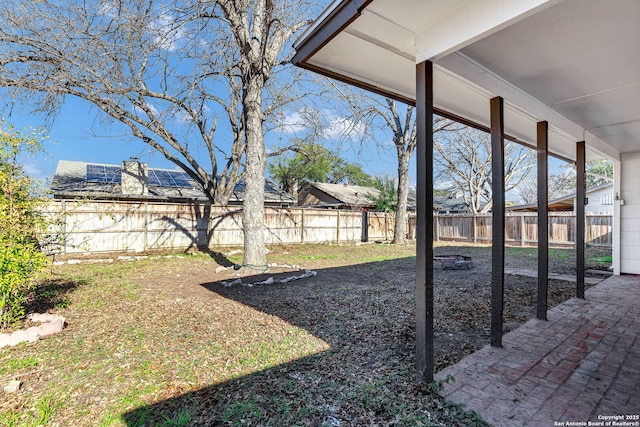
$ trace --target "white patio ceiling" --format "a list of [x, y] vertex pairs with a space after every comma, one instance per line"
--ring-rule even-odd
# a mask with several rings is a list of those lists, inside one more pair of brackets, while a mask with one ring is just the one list
[[344, 0], [335, 2], [301, 38], [295, 45], [297, 52], [294, 63], [407, 102], [415, 101], [415, 64], [427, 60], [434, 61], [434, 101], [437, 108], [483, 126], [489, 125], [489, 99], [501, 95], [505, 101], [505, 129], [507, 134], [535, 146], [536, 122], [546, 120], [550, 123], [549, 144], [551, 152], [568, 159], [575, 159], [575, 142], [586, 140], [589, 160], [604, 156], [619, 159], [621, 154], [640, 151], [640, 0], [631, 0]]

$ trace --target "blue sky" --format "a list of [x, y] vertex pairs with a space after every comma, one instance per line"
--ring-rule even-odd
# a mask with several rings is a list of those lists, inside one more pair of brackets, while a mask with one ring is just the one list
[[[149, 146], [128, 134], [126, 129], [115, 123], [105, 122], [104, 118], [85, 101], [68, 97], [54, 120], [49, 120], [43, 115], [34, 115], [24, 106], [0, 113], [6, 123], [14, 125], [15, 129], [21, 131], [31, 128], [47, 127], [43, 153], [34, 158], [25, 158], [23, 164], [30, 175], [40, 180], [49, 180], [53, 177], [58, 160], [70, 160], [118, 165], [131, 157], [136, 157], [156, 168], [177, 169], [177, 167]], [[383, 149], [373, 143], [361, 145], [356, 136], [352, 139], [339, 136], [340, 126], [335, 125], [335, 129], [326, 131], [327, 136], [322, 142], [349, 161], [359, 163], [367, 173], [377, 176], [395, 176], [396, 172], [395, 152], [391, 149]], [[296, 135], [294, 131], [284, 128], [280, 131], [272, 131], [267, 133], [265, 142], [268, 149], [283, 145]], [[287, 119], [295, 122], [295, 112], [290, 112]], [[229, 137], [222, 130], [216, 137], [221, 138]], [[416, 181], [413, 174], [412, 182]]]
[[[7, 111], [2, 112], [4, 121], [15, 126], [16, 130], [49, 126], [44, 143], [45, 152], [34, 158], [25, 158], [23, 162], [25, 169], [31, 176], [47, 183], [52, 179], [59, 160], [70, 160], [118, 165], [124, 160], [135, 157], [155, 168], [178, 169], [176, 166], [146, 144], [128, 135], [127, 131], [116, 123], [108, 123], [101, 119], [100, 113], [89, 107], [88, 102], [68, 97], [54, 121], [47, 121], [44, 116], [30, 114], [27, 109], [14, 108], [9, 115]], [[340, 125], [334, 125], [335, 129], [329, 129], [323, 142], [329, 148], [351, 162], [359, 163], [367, 173], [376, 176], [384, 176], [395, 177], [397, 173], [395, 151], [390, 140], [381, 147], [379, 143], [361, 143], [359, 134], [350, 139], [340, 135]], [[295, 124], [289, 128], [269, 132], [266, 137], [266, 144], [269, 149], [286, 144], [287, 141], [295, 136], [296, 124], [296, 112], [290, 112], [285, 119]], [[565, 163], [550, 158], [550, 170], [555, 174]], [[410, 178], [411, 186], [415, 185], [415, 161], [411, 161]], [[517, 193], [513, 192], [507, 196], [509, 200], [518, 201]], [[340, 122], [340, 117], [328, 117], [329, 121]], [[224, 132], [217, 136], [224, 137]], [[535, 173], [530, 177], [535, 180]], [[379, 138], [384, 141], [385, 137]]]

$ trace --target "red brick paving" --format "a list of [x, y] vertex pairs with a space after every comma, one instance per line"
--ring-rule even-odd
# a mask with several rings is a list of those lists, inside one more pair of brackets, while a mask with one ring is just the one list
[[487, 422], [500, 427], [520, 426], [545, 427], [570, 422], [602, 421], [599, 416], [640, 414], [640, 278], [633, 276], [612, 276], [587, 291], [585, 301], [574, 298], [548, 311], [548, 321], [531, 320], [503, 337], [503, 348], [485, 347], [456, 364], [438, 373], [435, 378], [442, 381], [450, 374], [456, 381], [445, 385], [443, 395], [449, 399], [479, 413]]

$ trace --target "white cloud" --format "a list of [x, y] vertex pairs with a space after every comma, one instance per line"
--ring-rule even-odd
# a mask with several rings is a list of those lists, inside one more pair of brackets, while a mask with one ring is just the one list
[[193, 122], [192, 121], [192, 117], [183, 110], [179, 110], [176, 114], [176, 118], [178, 122], [178, 123], [185, 124]]
[[[176, 25], [174, 17], [167, 13], [160, 11], [158, 17], [146, 26], [145, 30], [153, 36], [153, 41], [160, 49], [172, 52], [178, 49], [177, 43], [186, 34], [182, 27]], [[124, 22], [126, 18], [120, 16], [120, 13], [127, 13], [120, 10], [124, 7], [117, 2], [112, 0], [107, 0], [101, 2], [97, 12], [98, 14], [114, 20], [118, 20]]]
[[39, 176], [43, 173], [42, 172], [37, 166], [35, 163], [25, 163], [22, 165], [25, 173], [31, 176]]
[[329, 139], [346, 139], [356, 141], [363, 138], [365, 133], [365, 127], [362, 123], [353, 121], [347, 118], [334, 116], [333, 117], [329, 116], [330, 119], [329, 124], [323, 131], [324, 136]]
[[[190, 124], [195, 123], [193, 119], [184, 109], [179, 109], [175, 114], [175, 118], [179, 124]], [[212, 111], [210, 107], [206, 105], [203, 105], [199, 112], [200, 115], [203, 119], [212, 115]]]
[[[146, 106], [154, 116], [158, 117], [159, 116], [159, 112], [157, 108], [151, 104], [146, 102]], [[146, 111], [136, 105], [133, 105], [133, 111], [137, 114], [142, 115], [146, 115]]]
[[355, 141], [361, 139], [365, 133], [365, 125], [349, 119], [345, 117], [339, 117], [329, 110], [315, 111], [309, 111], [292, 111], [284, 113], [279, 119], [276, 127], [278, 131], [289, 134], [294, 134], [308, 130], [314, 127], [321, 129], [322, 136], [330, 140], [343, 140], [345, 139]]
[[25, 162], [21, 165], [26, 175], [37, 180], [43, 180], [48, 178], [47, 173], [38, 167], [35, 162]]
[[156, 107], [155, 107], [151, 104], [147, 103], [147, 108], [154, 114], [152, 115], [158, 116], [159, 113]]
[[303, 131], [307, 129], [308, 127], [307, 123], [302, 113], [297, 111], [283, 113], [285, 114], [280, 117], [276, 126], [277, 130], [284, 133], [289, 134], [295, 134]]
[[179, 27], [175, 29], [175, 19], [167, 13], [161, 13], [157, 19], [150, 25], [149, 31], [154, 34], [158, 34], [154, 38], [154, 42], [162, 49], [168, 51], [174, 51], [178, 48], [177, 43], [184, 35], [183, 29]]

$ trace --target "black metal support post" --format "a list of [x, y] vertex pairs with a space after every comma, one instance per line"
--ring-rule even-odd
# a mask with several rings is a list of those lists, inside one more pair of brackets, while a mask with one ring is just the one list
[[490, 99], [491, 142], [492, 152], [492, 196], [493, 200], [492, 215], [492, 280], [491, 303], [491, 345], [495, 347], [502, 347], [502, 333], [504, 298], [504, 292], [505, 224], [505, 190], [504, 167], [504, 121], [503, 100], [500, 96]]
[[538, 214], [538, 282], [537, 307], [537, 318], [541, 320], [547, 320], [548, 275], [548, 121], [537, 122], [537, 192]]
[[576, 298], [585, 299], [585, 234], [586, 226], [585, 215], [586, 193], [585, 167], [586, 161], [585, 142], [581, 141], [576, 143], [576, 167], [577, 171], [576, 178], [576, 235], [575, 239], [576, 243]]
[[433, 176], [433, 65], [429, 60], [416, 65], [416, 77], [417, 167], [416, 253], [416, 354], [417, 382], [433, 382], [434, 361], [433, 330]]

